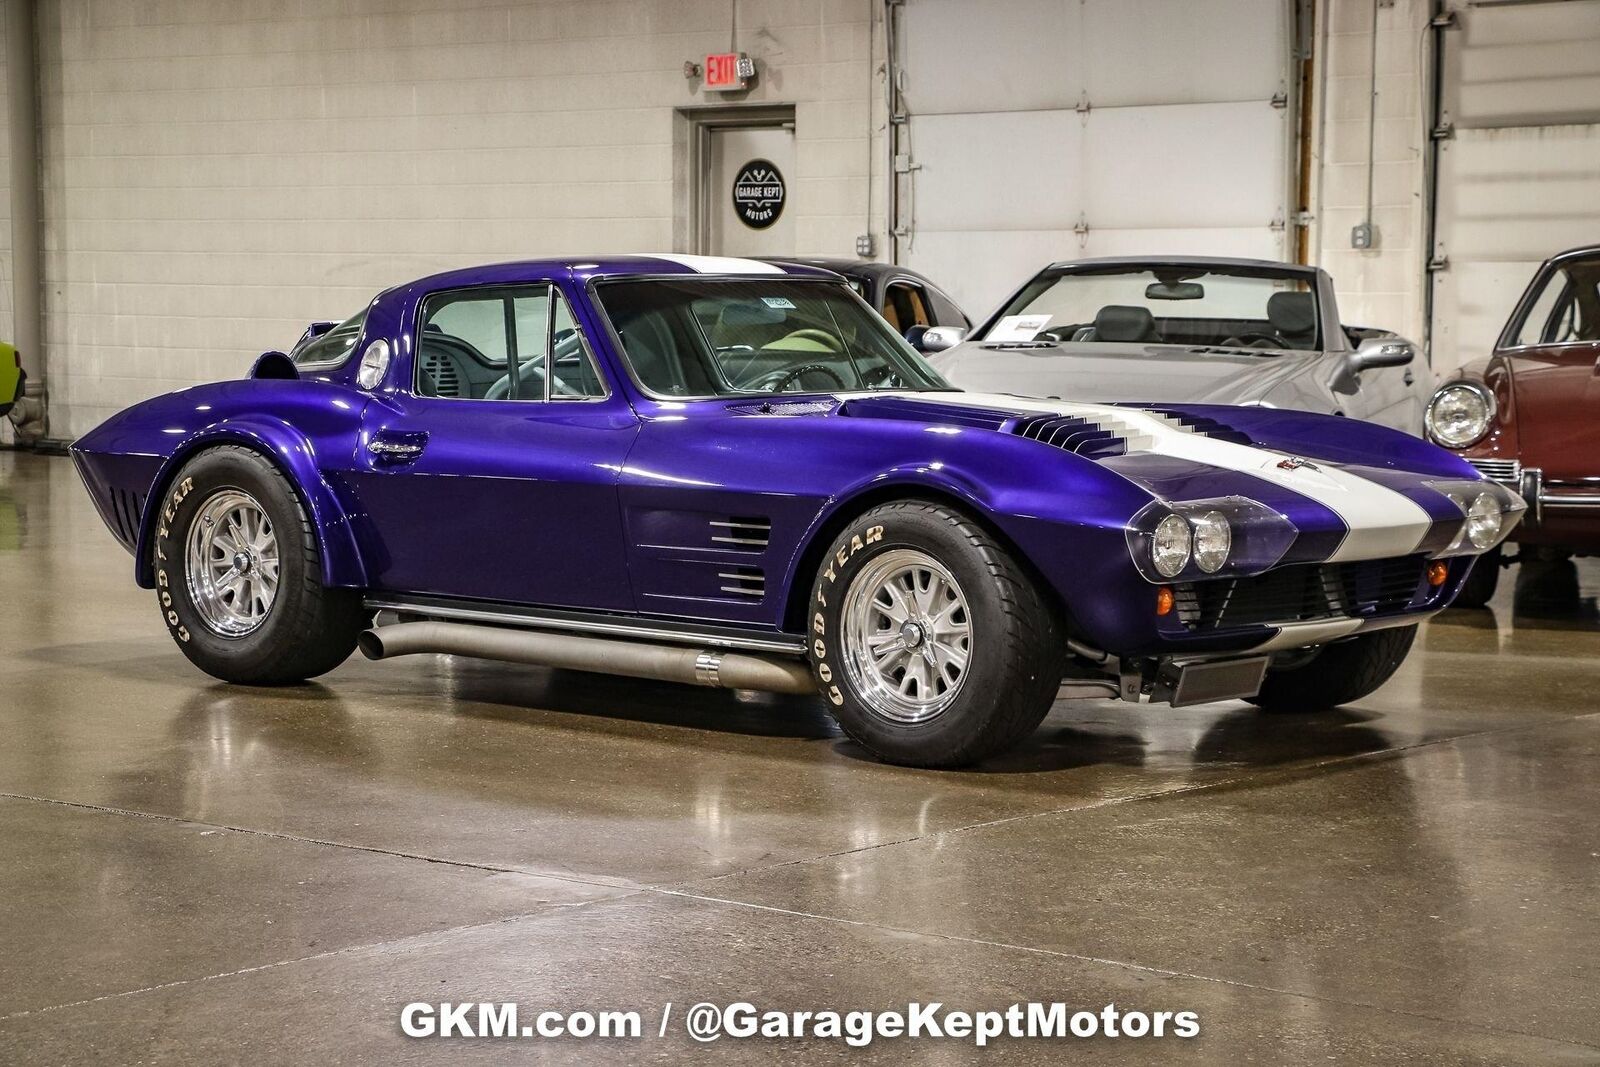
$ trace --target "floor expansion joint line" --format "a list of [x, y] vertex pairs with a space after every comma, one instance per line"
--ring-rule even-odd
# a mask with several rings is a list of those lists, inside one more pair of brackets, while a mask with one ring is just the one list
[[1363, 763], [1402, 758], [1409, 754], [1461, 741], [1527, 732], [1549, 726], [1582, 722], [1600, 717], [1600, 712], [1502, 728], [1480, 730], [1373, 751], [1339, 756], [1290, 767], [1272, 768], [1207, 782], [1137, 793], [1033, 812], [1026, 812], [887, 841], [877, 842], [811, 857], [801, 857], [763, 866], [756, 866], [708, 877], [663, 884], [654, 888], [669, 892], [751, 874], [764, 873], [792, 866], [845, 857], [951, 835], [993, 828], [1032, 819], [1071, 814], [1245, 786], [1269, 786], [1295, 782], [1308, 772], [1330, 767], [1343, 768]]
[[178, 825], [194, 826], [290, 842], [336, 848], [351, 851], [497, 874], [511, 874], [630, 892], [648, 888], [633, 883], [588, 879], [573, 876], [499, 865], [447, 858], [281, 832], [264, 830], [103, 805], [0, 791], [0, 800], [13, 800], [38, 803], [97, 813], [153, 820]]
[[510, 923], [551, 918], [568, 910], [623, 899], [623, 897], [595, 899], [554, 906], [549, 909], [411, 934], [374, 942], [368, 942], [234, 970], [158, 983], [152, 985], [0, 1015], [0, 1023], [12, 1020], [135, 996], [142, 994], [270, 971], [279, 968], [367, 951], [380, 951], [427, 939], [432, 939]]
[[732, 899], [658, 888], [652, 892], [806, 919], [856, 927], [897, 935], [929, 938], [954, 943], [1023, 953], [1141, 972], [1167, 978], [1196, 981], [1313, 1001], [1470, 1029], [1486, 1033], [1521, 1037], [1579, 1048], [1600, 1050], [1600, 1044], [1592, 1044], [1575, 1039], [1487, 1025], [1473, 1021], [1433, 1015], [1334, 997], [1328, 995], [1170, 969], [1132, 962], [1069, 952], [1061, 950], [886, 925], [867, 921], [827, 915]]

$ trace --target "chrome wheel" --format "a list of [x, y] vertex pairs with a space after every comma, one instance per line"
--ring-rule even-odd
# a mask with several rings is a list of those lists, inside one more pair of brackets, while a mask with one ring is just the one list
[[191, 600], [206, 626], [224, 637], [241, 637], [254, 631], [265, 621], [276, 597], [279, 581], [279, 547], [272, 524], [261, 504], [246, 492], [232, 488], [221, 490], [202, 503], [191, 524], [187, 538], [187, 585]]
[[841, 612], [845, 667], [853, 684], [873, 713], [898, 724], [923, 723], [944, 712], [957, 696], [964, 681], [972, 646], [971, 623], [966, 600], [952, 573], [931, 556], [913, 549], [894, 549], [871, 560], [848, 586]]

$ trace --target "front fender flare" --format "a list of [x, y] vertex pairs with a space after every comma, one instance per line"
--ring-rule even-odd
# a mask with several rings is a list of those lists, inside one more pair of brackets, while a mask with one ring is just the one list
[[141, 588], [154, 588], [151, 543], [165, 507], [169, 487], [186, 462], [200, 451], [223, 444], [241, 445], [259, 453], [282, 471], [307, 511], [320, 552], [322, 585], [333, 587], [365, 587], [366, 573], [345, 507], [318, 467], [311, 439], [284, 420], [268, 416], [254, 415], [226, 419], [191, 434], [162, 465], [148, 498], [135, 551], [136, 579]]

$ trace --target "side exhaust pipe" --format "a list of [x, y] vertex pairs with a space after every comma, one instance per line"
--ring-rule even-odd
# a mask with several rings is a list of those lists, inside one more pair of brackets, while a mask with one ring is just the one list
[[358, 646], [367, 659], [378, 660], [419, 653], [438, 653], [707, 686], [795, 694], [815, 694], [816, 684], [807, 666], [801, 661], [745, 653], [448, 622], [423, 621], [392, 624], [366, 630], [358, 638]]

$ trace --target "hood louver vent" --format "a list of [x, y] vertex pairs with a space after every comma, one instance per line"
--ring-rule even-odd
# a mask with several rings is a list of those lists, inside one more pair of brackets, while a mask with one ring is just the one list
[[765, 550], [769, 544], [771, 531], [771, 519], [763, 517], [734, 517], [728, 520], [711, 520], [712, 533], [711, 540], [717, 544], [729, 546], [736, 550], [757, 552]]
[[1249, 445], [1253, 442], [1247, 435], [1213, 418], [1186, 413], [1159, 407], [1150, 407], [1146, 410], [1197, 434], [1208, 437], [1240, 445]]
[[1100, 459], [1123, 454], [1127, 451], [1127, 442], [1124, 437], [1085, 419], [1073, 416], [1041, 415], [1027, 417], [1017, 421], [1014, 431], [1017, 435], [1092, 459]]

